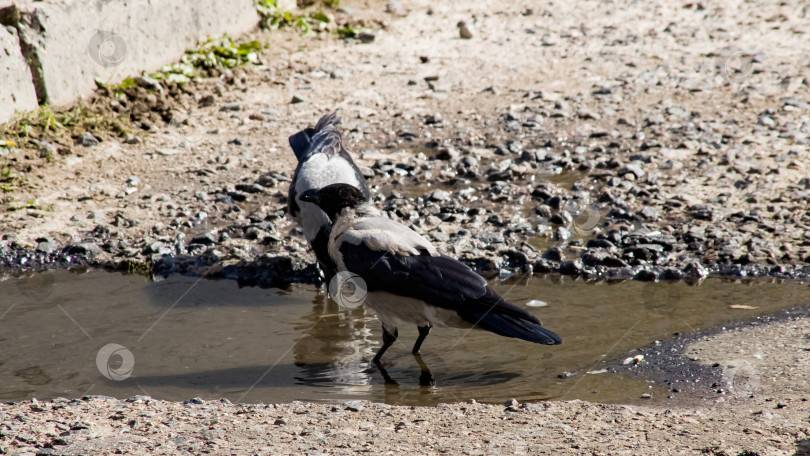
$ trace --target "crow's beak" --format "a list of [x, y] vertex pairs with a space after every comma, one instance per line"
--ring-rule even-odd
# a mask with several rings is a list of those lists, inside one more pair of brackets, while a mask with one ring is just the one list
[[316, 190], [309, 190], [301, 194], [300, 199], [303, 201], [309, 202], [314, 204], [318, 204], [319, 200]]

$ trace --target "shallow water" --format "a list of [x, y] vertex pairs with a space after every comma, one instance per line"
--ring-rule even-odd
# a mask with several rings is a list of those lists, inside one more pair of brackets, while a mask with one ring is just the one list
[[[123, 398], [139, 394], [170, 400], [227, 398], [234, 402], [337, 401], [357, 398], [405, 405], [424, 405], [474, 399], [479, 401], [579, 399], [636, 403], [643, 392], [662, 398], [667, 392], [642, 381], [611, 374], [586, 374], [599, 369], [608, 361], [623, 358], [627, 351], [670, 337], [675, 332], [696, 331], [810, 302], [810, 290], [805, 284], [760, 282], [742, 283], [710, 278], [697, 287], [679, 283], [592, 283], [551, 276], [492, 283], [495, 289], [520, 306], [535, 298], [548, 305], [527, 308], [564, 339], [564, 345], [549, 348], [480, 331], [435, 328], [422, 347], [422, 359], [431, 372], [434, 385], [419, 385], [427, 379], [409, 350], [416, 337], [416, 328], [400, 328], [400, 340], [383, 357], [389, 381], [369, 361], [380, 344], [380, 327], [371, 310], [342, 310], [312, 285], [295, 284], [286, 289], [239, 288], [236, 283], [175, 276], [155, 283], [138, 276], [95, 271], [56, 271], [0, 281], [0, 400], [44, 399], [99, 394]], [[556, 376], [566, 370], [577, 374], [563, 380]]]

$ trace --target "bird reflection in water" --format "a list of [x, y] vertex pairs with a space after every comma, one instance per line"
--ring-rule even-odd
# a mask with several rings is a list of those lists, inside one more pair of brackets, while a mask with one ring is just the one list
[[[374, 333], [378, 328], [378, 323], [372, 311], [365, 306], [350, 310], [341, 307], [331, 299], [322, 289], [313, 300], [313, 310], [295, 326], [295, 330], [305, 333], [294, 347], [295, 365], [301, 369], [296, 379], [301, 384], [313, 386], [325, 386], [336, 387], [338, 393], [367, 393], [374, 383], [380, 383], [380, 378], [386, 386], [386, 391], [396, 392], [399, 382], [382, 366], [376, 366], [371, 362], [379, 341], [379, 336]], [[427, 364], [420, 355], [412, 355], [420, 369], [418, 380], [419, 385], [425, 387], [436, 387], [435, 378]]]

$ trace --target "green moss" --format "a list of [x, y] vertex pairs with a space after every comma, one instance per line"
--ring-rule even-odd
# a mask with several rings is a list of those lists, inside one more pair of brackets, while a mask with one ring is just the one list
[[140, 262], [132, 260], [125, 260], [125, 268], [119, 268], [119, 270], [124, 269], [127, 274], [133, 274], [138, 275], [151, 280], [153, 279], [154, 271], [153, 263], [148, 261], [144, 262]]
[[4, 138], [3, 142], [15, 142], [21, 146], [33, 137], [38, 138], [44, 135], [53, 136], [79, 134], [85, 131], [97, 132], [113, 131], [122, 136], [132, 131], [127, 122], [114, 117], [107, 113], [93, 111], [85, 105], [79, 105], [67, 110], [53, 111], [49, 105], [41, 105], [37, 110], [19, 114], [11, 121], [0, 128], [0, 138]]
[[10, 211], [14, 211], [28, 209], [41, 209], [41, 208], [37, 200], [33, 200], [25, 202], [13, 202], [9, 204], [8, 209]]
[[335, 32], [337, 34], [342, 38], [347, 39], [352, 38], [356, 38], [364, 32], [368, 30], [364, 28], [353, 27], [347, 24], [337, 29]]
[[[257, 3], [257, 10], [261, 17], [261, 26], [266, 29], [276, 29], [287, 26], [296, 28], [305, 34], [310, 34], [316, 31], [323, 31], [331, 21], [328, 15], [321, 12], [312, 12], [304, 14], [295, 14], [289, 11], [284, 11], [279, 8], [276, 0], [259, 0]], [[323, 2], [330, 6], [335, 6], [339, 4], [339, 0]]]
[[[177, 63], [165, 66], [158, 72], [147, 74], [154, 79], [183, 84], [200, 75], [205, 71], [211, 69], [230, 69], [249, 64], [261, 65], [260, 51], [267, 46], [258, 41], [235, 43], [229, 35], [214, 39], [210, 39], [196, 48], [187, 51]], [[118, 87], [123, 90], [130, 85], [122, 85]], [[130, 84], [127, 79], [124, 83]], [[136, 84], [133, 79], [132, 84]]]

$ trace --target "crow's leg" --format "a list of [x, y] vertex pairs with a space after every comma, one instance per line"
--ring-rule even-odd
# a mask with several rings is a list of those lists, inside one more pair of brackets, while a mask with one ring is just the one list
[[399, 385], [397, 381], [392, 378], [387, 371], [381, 364], [377, 364], [377, 368], [382, 376], [386, 385], [398, 386]]
[[422, 326], [418, 327], [419, 335], [413, 347], [412, 352], [415, 355], [419, 353], [422, 344], [432, 328], [432, 324], [427, 324], [426, 326]]
[[419, 381], [420, 386], [435, 386], [435, 380], [429, 368], [426, 363], [422, 359], [420, 354], [414, 354], [414, 358], [415, 358], [420, 367], [421, 372], [420, 376]]
[[383, 345], [378, 351], [372, 361], [379, 366], [381, 358], [385, 352], [396, 340], [398, 336], [398, 330], [395, 328], [393, 332], [389, 332], [387, 328], [383, 325]]

